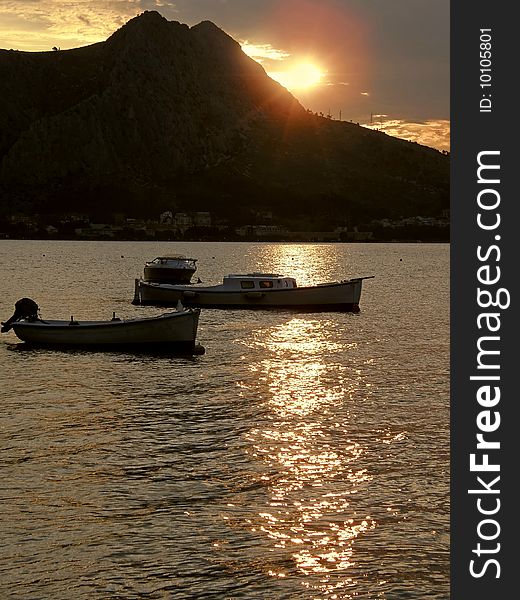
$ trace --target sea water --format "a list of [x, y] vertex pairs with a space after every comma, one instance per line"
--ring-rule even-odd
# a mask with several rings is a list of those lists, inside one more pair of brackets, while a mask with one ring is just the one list
[[332, 244], [21, 241], [0, 240], [0, 317], [9, 318], [19, 297], [30, 297], [40, 305], [42, 318], [109, 319], [160, 314], [164, 308], [132, 306], [134, 278], [140, 276], [145, 262], [161, 255], [181, 253], [199, 259], [197, 275], [204, 283], [219, 283], [224, 274], [257, 271], [294, 275], [301, 285], [375, 274], [363, 283], [359, 314], [202, 310], [197, 341], [206, 348], [206, 354], [192, 358], [125, 353], [23, 349], [12, 331], [1, 336], [0, 489], [0, 594], [1, 598], [98, 599], [114, 598], [379, 599], [446, 599], [449, 595], [449, 246], [445, 244]]

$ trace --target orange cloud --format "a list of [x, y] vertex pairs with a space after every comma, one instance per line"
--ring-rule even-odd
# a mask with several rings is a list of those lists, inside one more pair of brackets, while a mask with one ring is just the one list
[[255, 44], [245, 40], [241, 45], [243, 52], [261, 64], [266, 61], [281, 61], [290, 57], [291, 54], [283, 50], [275, 48], [270, 44]]
[[[1, 47], [30, 51], [45, 51], [57, 46], [65, 49], [87, 45], [104, 40], [131, 18], [144, 11], [143, 2], [130, 2], [126, 0], [108, 0], [104, 2], [97, 2], [89, 0], [41, 0], [37, 2], [26, 0], [2, 0], [2, 18], [0, 22]], [[148, 3], [150, 8], [158, 7], [156, 0]]]
[[382, 118], [381, 122], [366, 126], [370, 128], [379, 130], [393, 136], [412, 141], [440, 150], [450, 151], [450, 120], [437, 120], [417, 121], [395, 120], [383, 121], [384, 115], [380, 115]]

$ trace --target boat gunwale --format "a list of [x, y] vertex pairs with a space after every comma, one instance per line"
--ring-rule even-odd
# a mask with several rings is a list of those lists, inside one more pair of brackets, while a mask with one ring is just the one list
[[13, 323], [12, 327], [16, 334], [16, 328], [21, 327], [26, 329], [35, 328], [43, 328], [55, 330], [89, 330], [128, 326], [134, 327], [140, 325], [160, 322], [176, 318], [198, 317], [202, 309], [194, 307], [181, 312], [166, 313], [151, 317], [146, 317], [123, 320], [95, 321], [82, 321], [50, 320], [40, 319], [32, 321], [22, 320]]
[[[276, 312], [310, 313], [339, 312], [343, 313], [347, 312], [356, 314], [358, 311], [358, 303], [353, 302], [335, 303], [326, 304], [321, 302], [315, 302], [303, 304], [259, 304], [255, 303], [231, 304], [213, 304], [209, 301], [200, 306], [205, 309], [230, 310], [252, 310]], [[153, 300], [140, 303], [144, 306], [163, 306], [165, 307], [174, 305], [175, 301], [161, 300]]]
[[[223, 293], [244, 294], [249, 293], [253, 290], [239, 289], [223, 289], [225, 284], [217, 284], [213, 286], [203, 287], [199, 287], [196, 285], [172, 284], [152, 282], [140, 279], [138, 285], [146, 285], [155, 288], [177, 291], [189, 291], [195, 293]], [[348, 285], [357, 283], [374, 276], [367, 276], [348, 280], [341, 282], [334, 282], [304, 286], [299, 286], [291, 288], [274, 288], [256, 289], [253, 291], [259, 291], [263, 293], [288, 292], [315, 290], [322, 290], [331, 287], [347, 286]]]

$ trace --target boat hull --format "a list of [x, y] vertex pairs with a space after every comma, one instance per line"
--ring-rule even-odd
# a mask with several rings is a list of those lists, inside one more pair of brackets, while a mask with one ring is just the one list
[[196, 270], [195, 268], [169, 268], [158, 266], [146, 266], [144, 269], [144, 279], [149, 282], [179, 284], [186, 284], [190, 283], [192, 277]]
[[358, 312], [362, 286], [362, 278], [338, 283], [324, 284], [316, 286], [258, 291], [230, 291], [192, 286], [188, 287], [156, 284], [136, 280], [134, 303], [166, 306], [176, 305], [180, 300], [184, 306], [204, 308], [261, 309], [278, 309], [308, 311], [349, 311]]
[[21, 321], [13, 324], [13, 329], [18, 338], [30, 345], [93, 348], [161, 348], [173, 351], [194, 352], [196, 348], [196, 337], [200, 310], [187, 310], [144, 319], [120, 320], [101, 322], [35, 321]]

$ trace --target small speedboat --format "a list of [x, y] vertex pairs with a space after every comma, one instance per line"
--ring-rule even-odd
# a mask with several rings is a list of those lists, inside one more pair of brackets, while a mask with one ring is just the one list
[[200, 310], [179, 306], [177, 310], [154, 317], [121, 320], [113, 314], [112, 319], [107, 321], [78, 321], [71, 317], [70, 321], [41, 319], [38, 315], [38, 307], [25, 311], [19, 308], [19, 303], [31, 299], [23, 299], [17, 302], [15, 312], [9, 320], [2, 324], [2, 332], [7, 332], [12, 328], [19, 339], [32, 346], [108, 349], [130, 348], [135, 349], [155, 349], [192, 354], [200, 354], [204, 352], [203, 347], [196, 344], [196, 339]]
[[163, 284], [147, 282], [139, 279], [135, 280], [134, 304], [148, 304], [164, 306], [173, 305], [180, 301], [187, 306], [203, 308], [234, 308], [287, 309], [317, 311], [359, 311], [359, 304], [363, 280], [372, 277], [362, 277], [311, 286], [298, 286], [294, 278], [276, 274], [252, 273], [248, 274], [231, 274], [224, 277], [222, 284], [212, 286]]
[[190, 258], [180, 255], [176, 256], [166, 256], [158, 257], [153, 260], [146, 263], [144, 269], [144, 280], [149, 282], [178, 284], [189, 284], [193, 275], [197, 269], [196, 265], [197, 259]]

